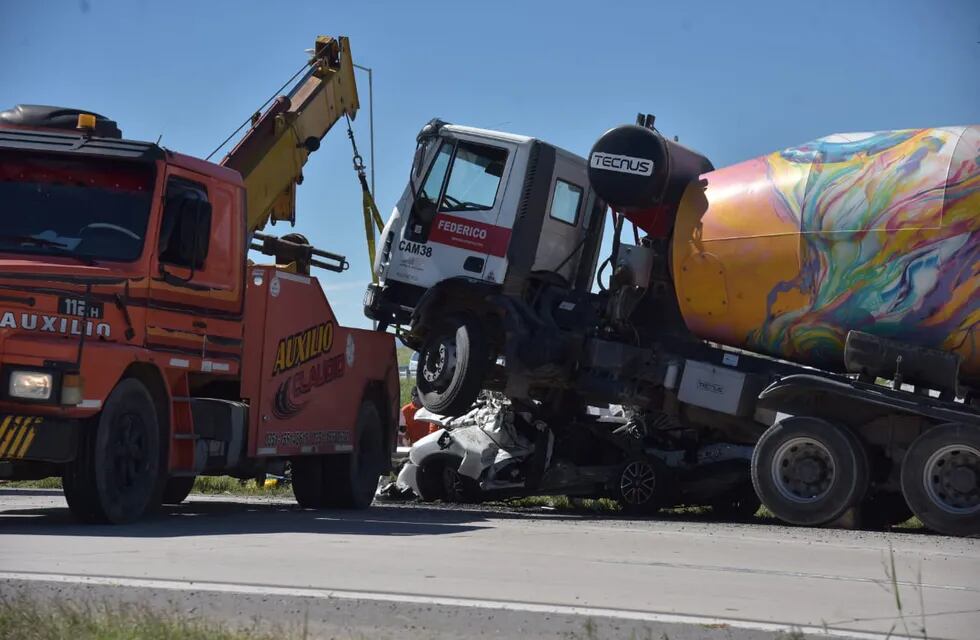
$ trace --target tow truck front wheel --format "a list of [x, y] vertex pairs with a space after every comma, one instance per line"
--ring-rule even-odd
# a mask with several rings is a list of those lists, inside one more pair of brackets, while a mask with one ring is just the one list
[[83, 522], [120, 524], [132, 522], [159, 506], [165, 482], [160, 469], [162, 445], [156, 412], [152, 398], [144, 385], [136, 379], [127, 379], [120, 382], [108, 398], [101, 413], [83, 426], [76, 459], [66, 467], [63, 478], [64, 493], [72, 515]]
[[431, 330], [421, 348], [416, 374], [416, 382], [422, 404], [431, 412], [447, 416], [459, 416], [470, 410], [480, 391], [489, 365], [488, 347], [479, 322], [465, 317], [448, 318]]

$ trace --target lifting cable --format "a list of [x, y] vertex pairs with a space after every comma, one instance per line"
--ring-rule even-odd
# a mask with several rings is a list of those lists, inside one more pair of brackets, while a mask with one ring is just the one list
[[374, 270], [376, 250], [375, 228], [379, 234], [385, 227], [368, 185], [363, 159], [357, 148], [350, 117], [345, 114], [347, 125], [347, 133], [352, 145], [353, 155], [352, 161], [362, 188], [363, 218], [372, 278], [372, 282], [377, 283], [377, 275]]

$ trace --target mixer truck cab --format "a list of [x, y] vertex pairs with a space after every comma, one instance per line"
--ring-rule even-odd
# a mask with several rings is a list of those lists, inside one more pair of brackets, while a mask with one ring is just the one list
[[[467, 410], [498, 361], [505, 362], [506, 335], [528, 330], [524, 323], [514, 322], [525, 305], [548, 283], [557, 284], [572, 297], [587, 294], [591, 288], [604, 222], [605, 206], [588, 186], [586, 159], [531, 137], [448, 124], [434, 119], [419, 132], [410, 182], [382, 232], [382, 244], [374, 265], [379, 281], [367, 288], [364, 313], [382, 326], [399, 325], [408, 329], [402, 339], [421, 353], [417, 374], [419, 390], [427, 407], [434, 411], [456, 413]], [[563, 314], [566, 321], [573, 321], [574, 302]], [[468, 349], [457, 349], [456, 339], [466, 342]]]

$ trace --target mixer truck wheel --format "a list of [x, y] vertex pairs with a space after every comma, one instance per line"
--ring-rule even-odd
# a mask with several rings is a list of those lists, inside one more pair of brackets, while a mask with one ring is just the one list
[[952, 423], [938, 426], [925, 432], [914, 441], [906, 453], [901, 470], [902, 492], [915, 515], [929, 528], [947, 535], [972, 535], [980, 533], [980, 427]]
[[751, 474], [754, 487], [763, 504], [779, 519], [795, 525], [818, 526], [835, 521], [849, 509], [862, 501], [869, 487], [869, 467], [865, 450], [859, 439], [847, 429], [822, 419], [810, 417], [789, 417], [774, 424], [762, 435], [753, 452]]
[[165, 479], [161, 469], [161, 437], [153, 400], [145, 386], [133, 377], [121, 381], [109, 396], [100, 414], [84, 424], [76, 459], [67, 465], [63, 477], [64, 494], [72, 515], [83, 522], [119, 524], [133, 522], [160, 505]]
[[474, 319], [463, 317], [451, 317], [433, 327], [423, 343], [416, 372], [416, 382], [422, 404], [431, 412], [446, 416], [459, 416], [470, 410], [480, 391], [490, 364], [489, 350], [480, 323]]

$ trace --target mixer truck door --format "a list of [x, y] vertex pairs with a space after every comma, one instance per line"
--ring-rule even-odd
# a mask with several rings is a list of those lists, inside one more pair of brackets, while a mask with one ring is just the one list
[[586, 165], [581, 159], [557, 150], [549, 197], [533, 266], [533, 271], [544, 271], [559, 274], [570, 284], [574, 279], [578, 265], [582, 258], [582, 240], [588, 229], [588, 212], [594, 196], [588, 189], [588, 178]]

